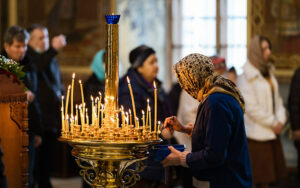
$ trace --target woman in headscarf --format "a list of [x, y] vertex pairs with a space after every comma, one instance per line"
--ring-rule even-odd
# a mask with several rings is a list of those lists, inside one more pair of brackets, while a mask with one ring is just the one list
[[271, 52], [271, 44], [269, 40], [262, 36], [254, 36], [248, 49], [248, 61], [243, 68], [244, 72], [240, 79], [238, 82], [239, 87], [244, 97], [246, 110], [245, 115], [245, 119], [246, 133], [248, 141], [251, 162], [253, 173], [253, 182], [257, 188], [264, 187], [268, 187], [269, 183], [274, 182], [278, 179], [286, 176], [286, 170], [284, 158], [279, 136], [278, 136], [282, 130], [283, 125], [286, 121], [286, 115], [282, 100], [279, 93], [278, 84], [274, 74], [274, 68], [269, 59]]
[[197, 112], [196, 120], [194, 124], [183, 125], [174, 117], [170, 117], [165, 120], [165, 126], [171, 133], [175, 130], [191, 135], [192, 143], [192, 152], [181, 152], [176, 150], [170, 146], [171, 153], [162, 161], [163, 166], [180, 165], [185, 166], [189, 168], [196, 179], [198, 184], [193, 186], [199, 187], [202, 184], [210, 184], [210, 188], [227, 187], [252, 188], [252, 177], [247, 143], [244, 126], [243, 112], [244, 110], [244, 102], [243, 98], [233, 82], [221, 76], [215, 74], [213, 65], [210, 59], [203, 55], [199, 54], [190, 54], [174, 65], [174, 71], [181, 86], [187, 93], [200, 102]]
[[97, 52], [93, 59], [92, 63], [90, 67], [93, 72], [93, 74], [85, 81], [84, 86], [84, 92], [86, 104], [88, 108], [89, 112], [91, 112], [91, 96], [95, 97], [99, 96], [99, 92], [101, 92], [102, 96], [104, 95], [105, 85], [105, 73], [104, 62], [105, 50], [101, 50]]
[[[154, 117], [153, 111], [154, 107], [154, 91], [153, 82], [157, 83], [156, 84], [157, 90], [157, 120], [162, 122], [167, 117], [171, 115], [170, 110], [168, 99], [162, 87], [162, 83], [157, 78], [158, 71], [159, 69], [156, 55], [154, 50], [150, 47], [145, 45], [141, 45], [132, 50], [129, 55], [129, 60], [131, 65], [127, 72], [120, 81], [119, 92], [119, 105], [122, 105], [127, 112], [130, 108], [132, 112], [132, 102], [130, 98], [130, 92], [128, 87], [127, 76], [130, 80], [133, 92], [135, 103], [136, 113], [137, 117], [142, 117], [142, 110], [147, 111], [147, 100], [149, 100], [149, 105], [152, 111], [152, 117]], [[134, 187], [136, 188], [140, 187], [144, 188], [151, 187], [165, 187], [165, 181], [167, 177], [165, 171], [165, 170], [159, 162], [153, 161], [153, 157], [151, 154], [148, 159], [144, 161], [147, 167], [141, 174], [142, 180], [138, 182]], [[154, 130], [154, 118], [152, 118], [151, 121], [152, 130]]]

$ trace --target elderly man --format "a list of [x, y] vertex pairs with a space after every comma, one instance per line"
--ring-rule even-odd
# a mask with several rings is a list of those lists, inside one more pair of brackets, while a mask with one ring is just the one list
[[42, 123], [44, 127], [43, 142], [37, 153], [37, 178], [39, 187], [47, 188], [51, 187], [50, 176], [51, 168], [53, 168], [55, 162], [55, 158], [58, 143], [57, 138], [59, 136], [60, 118], [60, 104], [63, 87], [61, 80], [59, 67], [55, 57], [60, 49], [62, 49], [66, 44], [65, 37], [61, 35], [54, 37], [51, 42], [51, 46], [49, 46], [49, 42], [48, 29], [38, 24], [34, 24], [27, 29], [30, 35], [27, 54], [33, 63], [37, 67], [38, 77], [38, 98], [41, 108], [41, 113]]

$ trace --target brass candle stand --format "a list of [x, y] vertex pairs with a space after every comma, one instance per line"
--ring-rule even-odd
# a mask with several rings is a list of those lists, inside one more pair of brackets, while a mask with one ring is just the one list
[[[118, 27], [119, 15], [107, 15], [106, 18], [107, 23], [105, 59], [105, 96], [103, 105], [101, 102], [101, 95], [95, 99], [92, 98], [92, 120], [90, 123], [87, 113], [84, 99], [78, 109], [76, 106], [76, 113], [73, 113], [73, 91], [75, 75], [73, 73], [72, 87], [69, 85], [65, 108], [62, 102], [62, 127], [60, 141], [65, 142], [73, 147], [72, 154], [75, 158], [76, 162], [81, 169], [80, 174], [86, 183], [95, 188], [106, 187], [110, 188], [121, 187], [132, 187], [140, 178], [139, 173], [143, 171], [145, 167], [142, 160], [147, 159], [149, 146], [160, 143], [161, 139], [158, 137], [160, 128], [154, 129], [158, 131], [151, 131], [151, 119], [145, 123], [145, 117], [143, 117], [143, 126], [139, 126], [139, 122], [135, 117], [135, 113], [133, 121], [131, 115], [118, 108], [118, 87], [119, 83], [118, 66]], [[68, 114], [68, 102], [71, 90], [71, 115]], [[81, 95], [83, 99], [83, 96], [82, 84], [80, 80], [81, 91]], [[135, 112], [135, 105], [133, 105], [133, 111]], [[128, 168], [131, 164], [134, 167]], [[131, 87], [129, 82], [130, 91]]]

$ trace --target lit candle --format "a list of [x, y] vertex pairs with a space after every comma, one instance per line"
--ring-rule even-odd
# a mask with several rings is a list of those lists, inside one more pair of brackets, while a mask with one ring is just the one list
[[135, 127], [137, 122], [136, 121], [136, 112], [134, 98], [131, 85], [130, 82], [129, 78], [127, 75], [128, 86], [130, 91], [132, 103], [133, 112], [134, 116], [135, 124]]
[[143, 109], [142, 112], [142, 116], [143, 124], [143, 128], [145, 128], [145, 114]]
[[137, 125], [136, 125], [139, 130], [139, 119], [140, 118], [136, 117], [136, 121]]
[[148, 122], [149, 118], [149, 97], [147, 100], [147, 107], [146, 120], [146, 125], [150, 125], [148, 124], [149, 120]]
[[[98, 100], [97, 107], [98, 107], [97, 116], [98, 117], [97, 122], [98, 127], [99, 126], [100, 114], [100, 109], [101, 101], [101, 97], [100, 95], [100, 100]], [[97, 99], [99, 99], [98, 96]], [[100, 121], [100, 123], [101, 123], [101, 122]]]
[[154, 99], [155, 103], [154, 108], [154, 130], [156, 133], [157, 129], [157, 90], [156, 86], [155, 81], [153, 82], [154, 88]]
[[71, 129], [71, 133], [73, 133], [74, 125], [73, 126], [74, 122], [74, 118], [72, 113], [71, 115], [70, 124]]
[[61, 102], [62, 100], [61, 109], [62, 123], [62, 131], [64, 131], [64, 120], [65, 122], [64, 117], [64, 106], [63, 108], [64, 104], [63, 100], [64, 102], [64, 96], [61, 96]]
[[86, 116], [86, 123], [87, 121], [86, 125], [89, 126], [89, 122], [88, 113], [88, 109], [86, 107], [85, 112], [86, 110], [85, 118]]
[[130, 108], [129, 111], [129, 124], [132, 125], [132, 116]]
[[[76, 117], [78, 117], [78, 105], [76, 103]], [[75, 123], [77, 126], [78, 124], [78, 120], [79, 119], [75, 119], [77, 120]]]
[[84, 125], [84, 119], [82, 106], [81, 104], [79, 107], [80, 112], [81, 124], [81, 130], [83, 133]]
[[63, 107], [62, 105], [61, 109], [62, 123], [62, 131], [64, 131], [64, 120], [65, 122], [64, 118]]
[[91, 99], [92, 103], [91, 105], [92, 113], [91, 111], [92, 115], [92, 122], [91, 122], [93, 125], [94, 121], [94, 117], [95, 119], [94, 114], [94, 100], [92, 96], [91, 95]]
[[129, 124], [129, 116], [127, 111], [126, 114], [126, 120], [125, 118], [127, 125], [126, 124], [127, 128]]
[[149, 120], [150, 132], [152, 132], [151, 121], [151, 109], [149, 105]]
[[69, 132], [69, 115], [66, 116], [65, 130], [67, 132]]
[[104, 105], [101, 104], [101, 126], [103, 123], [103, 117]]
[[146, 130], [145, 123], [145, 115], [144, 110], [142, 110], [142, 114], [143, 128], [143, 135], [145, 132], [145, 128]]
[[[78, 116], [76, 114], [75, 118], [75, 122], [77, 122], [78, 125]], [[77, 123], [75, 123], [75, 124], [76, 124]]]
[[160, 129], [161, 123], [159, 120], [158, 123], [157, 136], [160, 132]]
[[83, 111], [83, 116], [84, 114], [84, 107], [85, 109], [84, 102], [84, 96], [82, 84], [81, 80], [79, 80], [80, 87], [81, 91], [82, 105]]
[[71, 94], [71, 114], [73, 114], [73, 99], [74, 87], [75, 73], [73, 73], [72, 77], [72, 81]]
[[121, 110], [122, 120], [122, 125], [125, 126], [125, 117], [124, 110], [123, 106], [121, 106]]
[[69, 84], [68, 88], [66, 101], [65, 108], [65, 118], [67, 116], [68, 112], [68, 106], [70, 91], [71, 87]]
[[102, 95], [100, 91], [99, 93], [99, 99], [100, 97], [99, 101], [101, 104], [102, 100], [101, 102], [102, 98]]

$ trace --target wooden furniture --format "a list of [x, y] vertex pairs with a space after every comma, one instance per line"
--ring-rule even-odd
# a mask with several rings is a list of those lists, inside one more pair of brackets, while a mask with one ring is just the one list
[[27, 133], [28, 127], [28, 123], [26, 95], [24, 93], [24, 88], [23, 84], [19, 84], [13, 81], [12, 77], [10, 76], [0, 74], [0, 132], [1, 144], [4, 155], [3, 160], [5, 166], [5, 170], [4, 172], [7, 178], [9, 188], [28, 188], [28, 137]]

